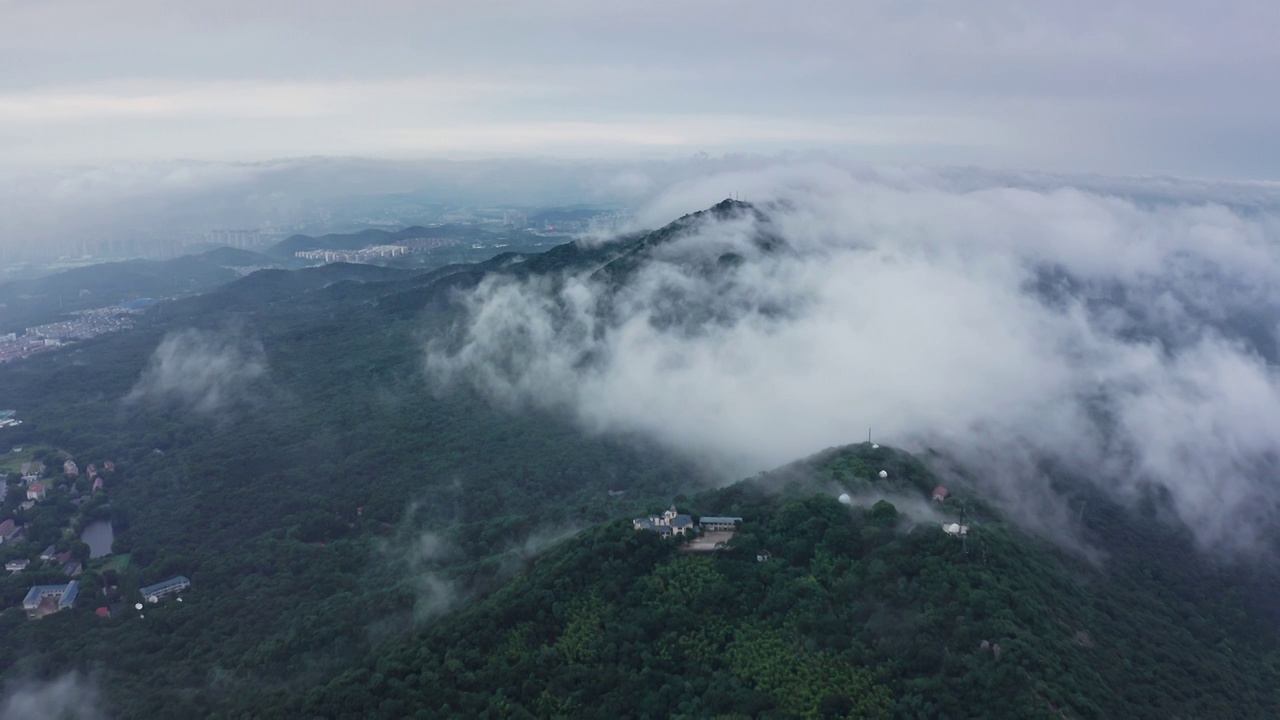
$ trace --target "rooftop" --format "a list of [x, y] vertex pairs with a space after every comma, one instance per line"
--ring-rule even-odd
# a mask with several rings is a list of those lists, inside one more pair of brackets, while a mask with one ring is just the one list
[[63, 609], [73, 605], [78, 593], [78, 581], [73, 580], [65, 585], [41, 585], [33, 586], [24, 598], [23, 605], [26, 610], [33, 610], [37, 608], [45, 597], [54, 595], [59, 596], [58, 603], [58, 609]]
[[139, 591], [143, 596], [150, 596], [164, 591], [174, 587], [191, 585], [189, 579], [184, 576], [175, 576], [175, 577], [152, 585], [140, 588]]

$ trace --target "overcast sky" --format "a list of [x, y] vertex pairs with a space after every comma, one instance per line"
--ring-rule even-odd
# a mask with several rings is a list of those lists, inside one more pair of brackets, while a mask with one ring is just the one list
[[403, 158], [535, 155], [586, 157], [686, 156], [698, 152], [828, 149], [858, 160], [1256, 178], [1280, 178], [1280, 146], [1271, 134], [1280, 124], [1280, 97], [1272, 91], [1280, 71], [1280, 4], [1270, 0], [1080, 0], [1068, 3], [973, 1], [546, 0], [535, 2], [449, 2], [289, 0], [0, 0], [0, 170], [31, 170], [71, 164], [179, 159], [253, 161], [309, 154]]

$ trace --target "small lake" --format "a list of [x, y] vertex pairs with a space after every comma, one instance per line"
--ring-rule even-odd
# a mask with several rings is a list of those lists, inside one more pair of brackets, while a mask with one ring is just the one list
[[113, 528], [108, 520], [97, 520], [87, 525], [81, 533], [80, 539], [90, 547], [90, 559], [97, 558], [111, 554], [114, 537]]

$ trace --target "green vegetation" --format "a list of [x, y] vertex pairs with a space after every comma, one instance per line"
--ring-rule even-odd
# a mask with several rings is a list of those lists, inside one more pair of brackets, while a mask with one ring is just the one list
[[[915, 464], [900, 453], [859, 445], [767, 477], [692, 498], [693, 509], [739, 514], [746, 519], [730, 550], [705, 555], [680, 553], [676, 544], [618, 522], [604, 525], [550, 552], [534, 569], [484, 600], [393, 648], [385, 648], [285, 712], [328, 717], [407, 716], [481, 716], [496, 709], [508, 717], [703, 717], [757, 715], [787, 717], [1273, 717], [1277, 710], [1276, 626], [1248, 613], [1242, 588], [1262, 589], [1188, 558], [1191, 550], [1160, 524], [1107, 507], [1091, 534], [1121, 523], [1142, 549], [1118, 550], [1112, 563], [1096, 566], [994, 520], [975, 526], [965, 544], [930, 521], [917, 524], [884, 500], [867, 508], [850, 508], [812, 490], [851, 468]], [[848, 477], [847, 489], [877, 480]], [[779, 497], [771, 490], [789, 483], [793, 486]], [[921, 503], [922, 492], [902, 501]]]
[[[1268, 570], [1220, 567], [1196, 554], [1185, 536], [1158, 521], [1158, 507], [1132, 514], [1076, 488], [1068, 502], [1089, 501], [1078, 533], [1106, 556], [1094, 563], [1003, 523], [975, 487], [956, 485], [940, 516], [956, 520], [962, 502], [974, 529], [963, 543], [920, 515], [936, 480], [922, 461], [886, 448], [838, 448], [731, 488], [684, 497], [707, 482], [697, 468], [636, 438], [587, 435], [558, 413], [498, 410], [468, 391], [433, 392], [420, 375], [421, 346], [456, 320], [455, 290], [472, 286], [488, 273], [522, 275], [601, 271], [625, 283], [630, 254], [676, 231], [585, 250], [568, 244], [526, 259], [513, 254], [425, 273], [349, 264], [258, 273], [148, 312], [141, 327], [0, 368], [0, 384], [25, 423], [6, 431], [6, 444], [28, 446], [51, 467], [65, 450], [82, 465], [115, 460], [104, 491], [73, 506], [86, 478], [61, 482], [26, 516], [28, 539], [0, 546], [6, 557], [33, 559], [30, 569], [0, 579], [0, 674], [5, 679], [51, 678], [76, 669], [98, 682], [110, 715], [122, 717], [677, 717], [1265, 717], [1277, 715], [1276, 575]], [[260, 340], [268, 374], [204, 413], [174, 397], [123, 403], [165, 334], [190, 328]], [[16, 606], [31, 584], [66, 581], [60, 570], [36, 560], [45, 546], [86, 555], [74, 532], [101, 517], [113, 521], [116, 554], [88, 564], [76, 608], [31, 623]], [[695, 556], [631, 527], [628, 518], [669, 505], [674, 497], [683, 511], [744, 517], [730, 550]], [[184, 600], [133, 611], [137, 588], [181, 573], [192, 580]], [[834, 501], [837, 487], [860, 499], [858, 509]], [[92, 613], [102, 604], [116, 609], [108, 620]], [[22, 499], [12, 487], [6, 513]]]
[[0, 284], [0, 333], [21, 332], [24, 328], [54, 321], [68, 312], [104, 307], [143, 297], [157, 298], [183, 296], [209, 291], [239, 278], [238, 268], [282, 266], [282, 261], [242, 250], [223, 248], [202, 254], [185, 256], [166, 261], [136, 260], [106, 263], [73, 269], [30, 280], [21, 280]]

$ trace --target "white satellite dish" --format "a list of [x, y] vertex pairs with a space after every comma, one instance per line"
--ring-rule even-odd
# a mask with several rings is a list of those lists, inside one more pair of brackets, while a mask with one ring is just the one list
[[142, 610], [143, 608], [143, 604], [138, 602], [135, 606], [136, 611], [137, 610]]
[[180, 597], [178, 597], [177, 600], [177, 602], [181, 602], [184, 600]]
[[150, 603], [157, 603], [159, 598], [155, 595], [153, 595], [147, 598]]
[[842, 493], [838, 498], [839, 502], [846, 505], [851, 505], [852, 501], [850, 495], [846, 493]]
[[888, 475], [887, 471], [883, 470], [882, 469], [879, 473], [879, 477], [883, 479], [888, 477]]

